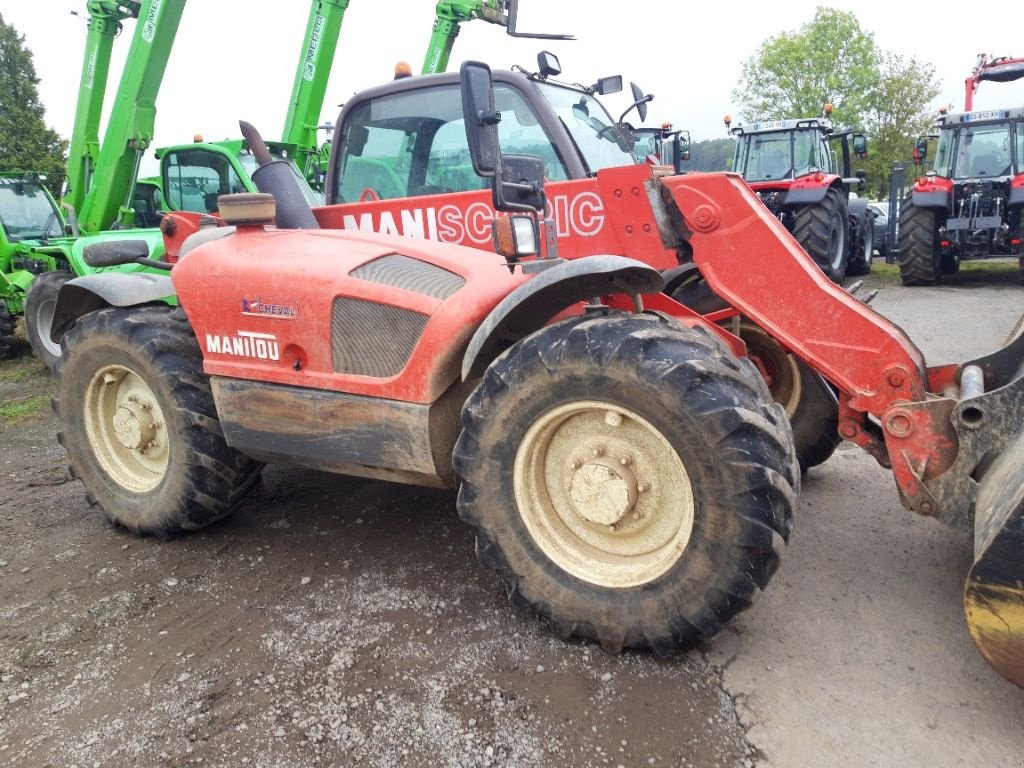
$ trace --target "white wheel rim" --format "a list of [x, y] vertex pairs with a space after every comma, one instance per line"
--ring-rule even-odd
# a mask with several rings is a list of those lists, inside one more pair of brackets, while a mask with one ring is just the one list
[[141, 376], [125, 366], [111, 365], [96, 372], [89, 383], [84, 401], [84, 418], [86, 433], [100, 467], [117, 484], [132, 492], [143, 493], [154, 489], [163, 479], [167, 470], [169, 454], [166, 420], [154, 393]]
[[691, 481], [677, 452], [657, 428], [631, 410], [600, 401], [580, 401], [561, 405], [545, 413], [532, 424], [517, 450], [513, 471], [515, 496], [519, 513], [536, 545], [562, 570], [589, 583], [612, 588], [629, 588], [649, 583], [668, 571], [683, 556], [693, 531], [695, 505]]
[[60, 345], [52, 340], [50, 333], [52, 328], [54, 313], [56, 305], [56, 299], [52, 299], [42, 302], [38, 307], [35, 314], [35, 323], [39, 336], [41, 342], [45, 350], [51, 355], [57, 358], [61, 357], [61, 349]]

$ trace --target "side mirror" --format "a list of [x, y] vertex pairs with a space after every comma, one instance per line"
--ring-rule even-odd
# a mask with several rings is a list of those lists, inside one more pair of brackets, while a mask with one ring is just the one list
[[512, 154], [503, 157], [500, 150], [498, 127], [501, 115], [494, 108], [494, 94], [490, 69], [486, 64], [471, 61], [463, 63], [460, 69], [460, 81], [466, 134], [474, 171], [480, 176], [491, 179], [494, 207], [500, 211], [545, 212], [544, 186], [545, 164], [539, 156]]
[[868, 157], [868, 145], [866, 136], [862, 134], [854, 134], [853, 139], [853, 149], [855, 156], [862, 161]]
[[678, 160], [674, 164], [674, 169], [678, 172], [682, 171], [681, 162], [688, 162], [690, 159], [690, 135], [688, 131], [680, 131], [675, 138], [676, 149], [675, 156]]
[[600, 78], [592, 88], [598, 95], [607, 95], [621, 92], [623, 88], [623, 81], [621, 75]]
[[913, 161], [915, 165], [920, 165], [924, 163], [927, 158], [928, 152], [928, 141], [926, 137], [919, 137], [916, 143], [913, 152]]
[[482, 62], [467, 61], [463, 63], [460, 69], [460, 81], [464, 120], [468, 144], [474, 170], [480, 177], [491, 178], [496, 176], [499, 164], [499, 148], [498, 125], [502, 116], [495, 110], [490, 67]]
[[866, 179], [867, 173], [865, 170], [861, 169], [855, 172], [855, 177], [859, 179], [863, 182]]
[[637, 106], [639, 121], [641, 123], [645, 121], [647, 114], [647, 103], [649, 99], [645, 100], [643, 91], [635, 82], [631, 82], [631, 90], [633, 101]]

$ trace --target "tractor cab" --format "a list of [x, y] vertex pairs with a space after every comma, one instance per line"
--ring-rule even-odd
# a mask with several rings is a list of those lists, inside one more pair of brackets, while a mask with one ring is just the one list
[[[160, 183], [164, 210], [203, 213], [214, 213], [217, 209], [217, 198], [222, 195], [257, 191], [250, 176], [259, 166], [244, 139], [207, 142], [198, 137], [196, 143], [165, 148], [156, 151], [161, 163]], [[319, 205], [323, 202], [318, 193], [312, 190], [294, 160], [295, 150], [294, 145], [270, 142], [267, 146], [273, 158], [286, 161], [301, 181], [299, 186], [309, 205]]]
[[663, 123], [661, 127], [641, 127], [633, 129], [634, 143], [634, 154], [641, 160], [667, 166], [671, 166], [677, 173], [682, 171], [682, 163], [688, 161], [690, 156], [690, 136], [688, 131], [682, 130], [673, 130], [671, 123]]
[[19, 174], [5, 173], [0, 175], [0, 225], [5, 243], [15, 243], [29, 241], [37, 242], [64, 235], [64, 220], [53, 198], [43, 184], [43, 179], [34, 174]]
[[[338, 120], [327, 183], [327, 203], [353, 203], [482, 190], [488, 183], [474, 172], [467, 142], [458, 72], [402, 79], [359, 93], [346, 103]], [[546, 180], [550, 182], [594, 177], [599, 170], [636, 164], [632, 133], [622, 121], [625, 114], [616, 121], [596, 97], [621, 90], [622, 77], [603, 78], [590, 87], [556, 81], [552, 76], [561, 72], [551, 54], [541, 54], [539, 71], [531, 74], [522, 69], [494, 72], [495, 110], [500, 113], [498, 132], [502, 153], [534, 155], [543, 159]], [[634, 105], [643, 115], [649, 98], [634, 88]]]
[[748, 126], [736, 126], [730, 131], [737, 139], [732, 169], [742, 175], [747, 182], [776, 182], [782, 180], [792, 180], [811, 173], [839, 174], [838, 163], [835, 154], [827, 142], [833, 132], [831, 121], [815, 118], [796, 120], [781, 120], [758, 122]]
[[957, 180], [978, 179], [1007, 181], [1010, 177], [1024, 173], [1024, 109], [1018, 108], [942, 115], [937, 122], [938, 142], [933, 170], [937, 176]]

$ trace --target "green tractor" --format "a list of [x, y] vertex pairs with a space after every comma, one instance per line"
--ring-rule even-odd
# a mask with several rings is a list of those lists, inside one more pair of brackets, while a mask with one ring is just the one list
[[14, 334], [16, 317], [23, 312], [26, 292], [37, 275], [66, 267], [66, 249], [71, 241], [66, 230], [70, 227], [44, 183], [45, 179], [36, 173], [0, 173], [0, 358], [5, 357], [10, 348], [10, 339]]

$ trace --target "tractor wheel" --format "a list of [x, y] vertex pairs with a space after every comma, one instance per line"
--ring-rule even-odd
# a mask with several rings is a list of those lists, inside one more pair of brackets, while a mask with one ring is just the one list
[[900, 273], [903, 284], [908, 286], [936, 284], [940, 282], [943, 271], [937, 247], [935, 214], [932, 210], [915, 206], [909, 198], [904, 200], [900, 212], [897, 251]]
[[802, 206], [795, 210], [793, 220], [793, 235], [804, 249], [834, 283], [840, 283], [846, 274], [847, 256], [848, 220], [846, 204], [841, 194], [836, 189], [828, 189], [822, 200], [815, 204]]
[[10, 339], [13, 337], [15, 329], [15, 317], [8, 311], [6, 302], [0, 299], [0, 360], [4, 359], [10, 351]]
[[202, 527], [229, 513], [256, 486], [262, 465], [226, 445], [222, 434], [208, 380], [202, 372], [202, 356], [183, 312], [162, 306], [125, 309], [108, 308], [83, 316], [65, 336], [56, 374], [54, 409], [63, 423], [59, 439], [69, 455], [71, 473], [84, 484], [90, 504], [98, 504], [113, 523], [141, 535], [168, 536]]
[[[829, 386], [802, 361], [786, 351], [760, 327], [743, 317], [739, 327], [739, 335], [747, 345], [749, 353], [768, 385], [773, 399], [784, 407], [793, 432], [796, 455], [802, 472], [825, 462], [834, 452], [842, 440], [838, 433], [838, 402], [835, 394]], [[714, 293], [703, 279], [687, 282], [673, 293], [672, 298], [699, 313], [706, 314], [727, 308], [728, 304]]]
[[718, 632], [727, 620], [753, 603], [776, 569], [789, 535], [800, 480], [788, 424], [752, 365], [731, 355], [705, 331], [682, 329], [673, 322], [652, 316], [614, 315], [571, 319], [545, 328], [510, 348], [491, 364], [463, 409], [463, 430], [453, 454], [454, 466], [462, 481], [458, 502], [460, 517], [475, 529], [478, 558], [504, 580], [511, 601], [548, 620], [559, 636], [591, 638], [613, 653], [629, 647], [650, 647], [661, 654]]
[[846, 275], [851, 276], [864, 276], [871, 272], [873, 254], [874, 250], [874, 236], [872, 223], [869, 216], [865, 216], [858, 228], [857, 236], [853, 244], [853, 250], [847, 264]]
[[24, 316], [27, 337], [37, 358], [52, 371], [61, 355], [60, 344], [51, 340], [50, 335], [57, 298], [61, 286], [74, 276], [70, 271], [55, 271], [38, 275], [33, 281], [26, 295]]

